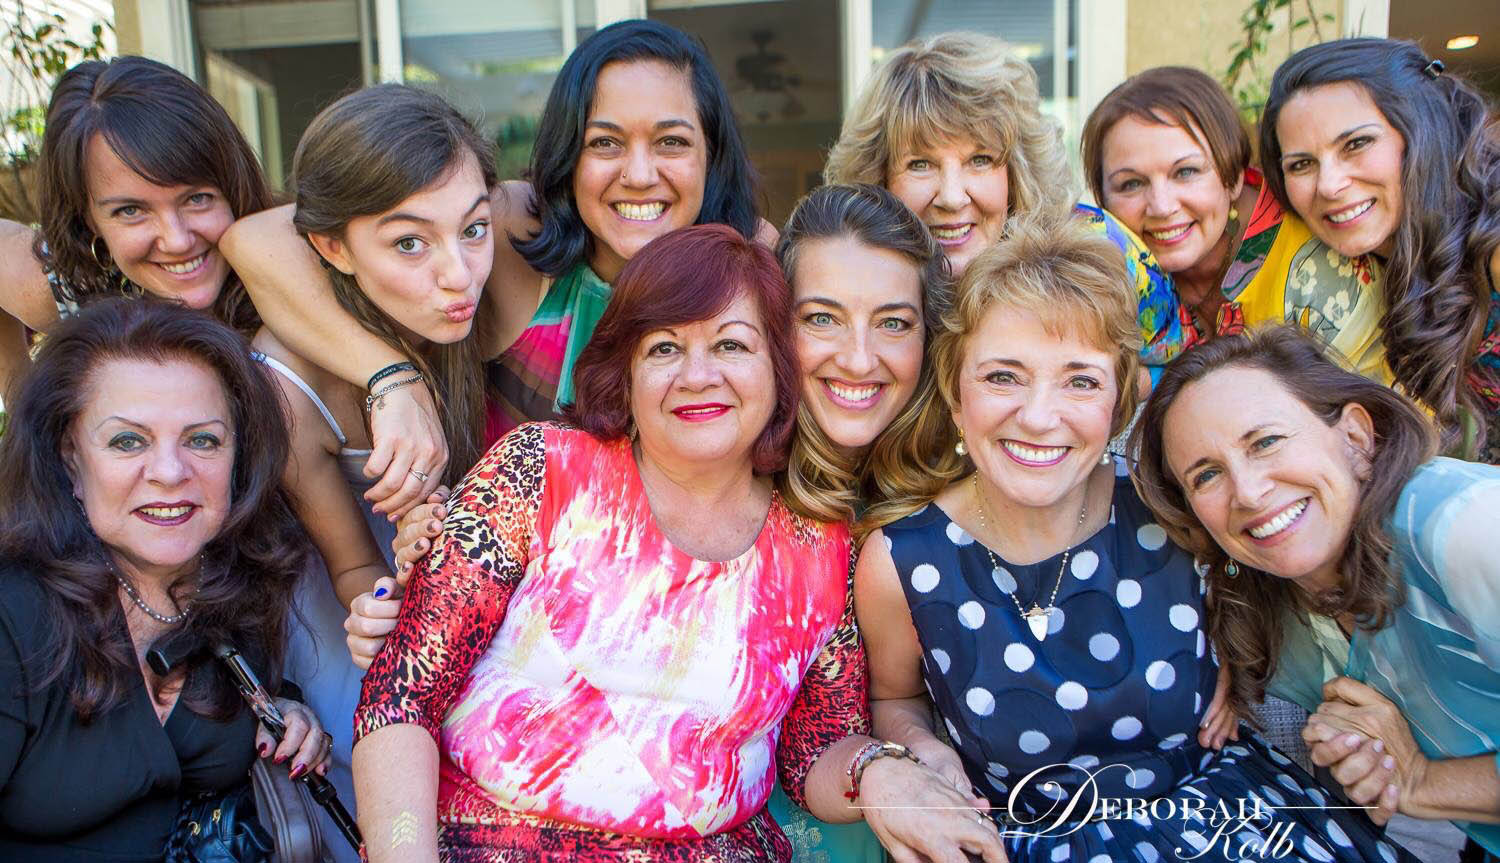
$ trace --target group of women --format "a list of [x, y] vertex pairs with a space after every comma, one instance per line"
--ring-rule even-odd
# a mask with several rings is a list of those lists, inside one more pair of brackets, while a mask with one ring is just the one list
[[[288, 737], [259, 754], [327, 774], [357, 808], [369, 860], [1138, 860], [1264, 853], [1295, 860], [1414, 860], [1377, 827], [1394, 813], [1459, 822], [1482, 854], [1500, 854], [1496, 703], [1500, 698], [1500, 565], [1484, 543], [1500, 526], [1494, 435], [1500, 419], [1500, 125], [1484, 98], [1407, 43], [1349, 39], [1305, 49], [1278, 70], [1260, 127], [1260, 171], [1234, 107], [1212, 78], [1178, 67], [1145, 71], [1106, 96], [1084, 128], [1084, 167], [1098, 207], [1078, 204], [1057, 128], [1041, 114], [1035, 74], [998, 40], [955, 33], [908, 45], [886, 58], [847, 117], [819, 188], [778, 228], [757, 217], [754, 178], [725, 90], [698, 42], [658, 22], [628, 21], [598, 30], [564, 62], [547, 103], [525, 180], [498, 181], [488, 142], [438, 95], [395, 84], [362, 89], [323, 109], [296, 148], [293, 203], [275, 209], [252, 154], [221, 108], [189, 79], [140, 57], [80, 64], [60, 81], [48, 114], [41, 229], [1, 225], [0, 304], [45, 338], [30, 368], [18, 344], [1, 453], [0, 556], [9, 599], [0, 609], [0, 846], [34, 859], [157, 859], [183, 799], [232, 788], [253, 756], [255, 726], [200, 645], [237, 644], [287, 696]], [[1270, 692], [1312, 713], [1303, 733], [1326, 786], [1237, 722]], [[1087, 794], [1141, 801], [1122, 818], [1088, 818]], [[167, 675], [144, 663], [153, 645], [184, 657]], [[1215, 821], [1247, 800], [1269, 816]]]

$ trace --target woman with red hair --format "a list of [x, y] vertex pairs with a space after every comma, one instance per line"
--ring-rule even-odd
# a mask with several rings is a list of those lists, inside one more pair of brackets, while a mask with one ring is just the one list
[[[791, 337], [791, 294], [771, 251], [723, 225], [678, 230], [647, 245], [623, 268], [611, 303], [576, 368], [573, 425], [525, 424], [501, 440], [454, 491], [440, 544], [415, 570], [395, 630], [369, 670], [356, 720], [355, 775], [370, 860], [391, 860], [791, 860], [791, 848], [765, 808], [776, 774], [793, 800], [827, 821], [853, 821], [865, 813], [903, 843], [940, 859], [960, 846], [1003, 861], [997, 833], [964, 808], [973, 803], [899, 746], [869, 739], [864, 660], [849, 599], [850, 540], [847, 526], [800, 517], [775, 490], [770, 476], [784, 466], [795, 423], [800, 374]], [[950, 808], [935, 815], [879, 806], [898, 800]]]

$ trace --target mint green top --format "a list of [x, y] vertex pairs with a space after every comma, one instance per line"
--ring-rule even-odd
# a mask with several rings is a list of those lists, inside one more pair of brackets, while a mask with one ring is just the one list
[[[1419, 467], [1400, 494], [1389, 528], [1393, 546], [1392, 558], [1406, 588], [1406, 600], [1385, 628], [1373, 633], [1358, 629], [1347, 642], [1333, 621], [1314, 615], [1307, 624], [1289, 615], [1284, 644], [1270, 692], [1313, 711], [1321, 701], [1322, 682], [1340, 674], [1365, 682], [1392, 701], [1409, 723], [1414, 738], [1427, 757], [1443, 759], [1495, 754], [1500, 743], [1500, 548], [1500, 467], [1439, 457]], [[1454, 823], [1492, 854], [1500, 854], [1500, 824]]]

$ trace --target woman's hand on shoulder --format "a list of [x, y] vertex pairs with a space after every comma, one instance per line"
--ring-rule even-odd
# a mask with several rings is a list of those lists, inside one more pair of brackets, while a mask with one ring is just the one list
[[925, 860], [934, 863], [965, 863], [967, 854], [977, 855], [988, 863], [1005, 863], [1007, 859], [995, 820], [985, 814], [991, 808], [987, 800], [958, 791], [949, 779], [931, 767], [901, 758], [887, 757], [870, 761], [861, 778], [858, 801], [866, 821], [895, 863], [917, 863]]
[[258, 724], [256, 738], [257, 750], [261, 757], [270, 757], [274, 763], [289, 763], [290, 776], [295, 779], [314, 769], [319, 775], [326, 775], [334, 739], [324, 729], [317, 717], [307, 705], [294, 700], [278, 698], [273, 701], [286, 723], [286, 730], [279, 745], [264, 725]]
[[345, 621], [346, 641], [353, 663], [363, 670], [367, 670], [384, 645], [391, 632], [395, 629], [400, 610], [403, 593], [401, 586], [394, 578], [388, 576], [377, 580], [371, 591], [357, 596], [351, 604], [351, 612]]
[[445, 486], [439, 486], [437, 490], [427, 497], [426, 502], [413, 508], [403, 515], [398, 524], [397, 534], [392, 541], [392, 547], [395, 557], [396, 579], [403, 588], [416, 564], [429, 553], [442, 533], [442, 522], [448, 514], [446, 503], [451, 491]]

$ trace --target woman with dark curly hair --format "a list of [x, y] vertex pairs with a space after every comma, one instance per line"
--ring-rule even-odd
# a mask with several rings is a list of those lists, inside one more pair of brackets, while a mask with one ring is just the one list
[[1354, 802], [1421, 818], [1452, 819], [1491, 855], [1500, 853], [1500, 786], [1496, 750], [1500, 732], [1500, 564], [1493, 542], [1500, 529], [1500, 468], [1435, 456], [1437, 439], [1427, 418], [1401, 394], [1332, 363], [1319, 343], [1289, 325], [1251, 334], [1226, 337], [1195, 349], [1168, 367], [1140, 419], [1133, 442], [1140, 453], [1137, 487], [1169, 535], [1205, 563], [1216, 606], [1210, 631], [1220, 656], [1233, 669], [1231, 701], [1240, 708], [1270, 692], [1315, 711], [1304, 733], [1316, 764], [1328, 766]]
[[[228, 643], [243, 653], [266, 681], [279, 680], [289, 599], [308, 552], [279, 477], [289, 448], [276, 392], [233, 331], [202, 313], [157, 301], [102, 300], [61, 324], [48, 338], [9, 407], [10, 421], [0, 445], [0, 475], [7, 479], [0, 506], [0, 781], [0, 856], [5, 859], [159, 861], [184, 799], [242, 785], [256, 753], [289, 763], [293, 775], [322, 770], [332, 742], [311, 712], [296, 702], [276, 699], [289, 724], [281, 745], [256, 724], [232, 682], [203, 647]], [[147, 666], [146, 652], [153, 647], [188, 658], [164, 677]]]
[[[4, 320], [8, 341], [22, 339], [21, 322], [37, 331], [50, 330], [60, 317], [95, 298], [145, 293], [207, 310], [248, 336], [260, 323], [241, 283], [216, 246], [233, 219], [264, 209], [273, 201], [254, 153], [226, 112], [202, 87], [174, 69], [144, 57], [126, 56], [107, 61], [88, 61], [74, 66], [59, 79], [49, 104], [40, 162], [38, 198], [42, 203], [40, 231], [0, 220], [0, 306], [13, 320]], [[0, 370], [0, 390], [25, 365], [19, 358]]]
[[[476, 320], [503, 348], [485, 359], [492, 406], [487, 439], [492, 442], [522, 422], [555, 418], [573, 399], [573, 368], [611, 296], [611, 286], [626, 261], [648, 241], [676, 228], [702, 223], [725, 223], [749, 237], [759, 229], [752, 171], [725, 89], [700, 42], [655, 20], [629, 20], [603, 28], [580, 44], [559, 71], [540, 122], [527, 181], [501, 184], [491, 195], [495, 263]], [[282, 208], [242, 222], [228, 236], [270, 327], [289, 347], [361, 388], [385, 366], [412, 359], [371, 335], [338, 306], [314, 257], [294, 232], [288, 208]], [[393, 420], [409, 410], [410, 421], [375, 427], [375, 449], [367, 472], [384, 478], [367, 495], [383, 513], [403, 512], [436, 489], [448, 457], [437, 417], [423, 387], [389, 395]]]
[[[1486, 428], [1495, 434], [1500, 402], [1500, 142], [1495, 110], [1469, 82], [1446, 73], [1413, 42], [1378, 39], [1348, 39], [1312, 46], [1295, 54], [1275, 72], [1260, 128], [1262, 161], [1267, 183], [1280, 202], [1297, 213], [1318, 238], [1340, 254], [1351, 257], [1372, 253], [1385, 261], [1384, 310], [1377, 327], [1396, 385], [1436, 414], [1445, 449], [1474, 453]], [[1487, 461], [1500, 458], [1492, 436]]]

